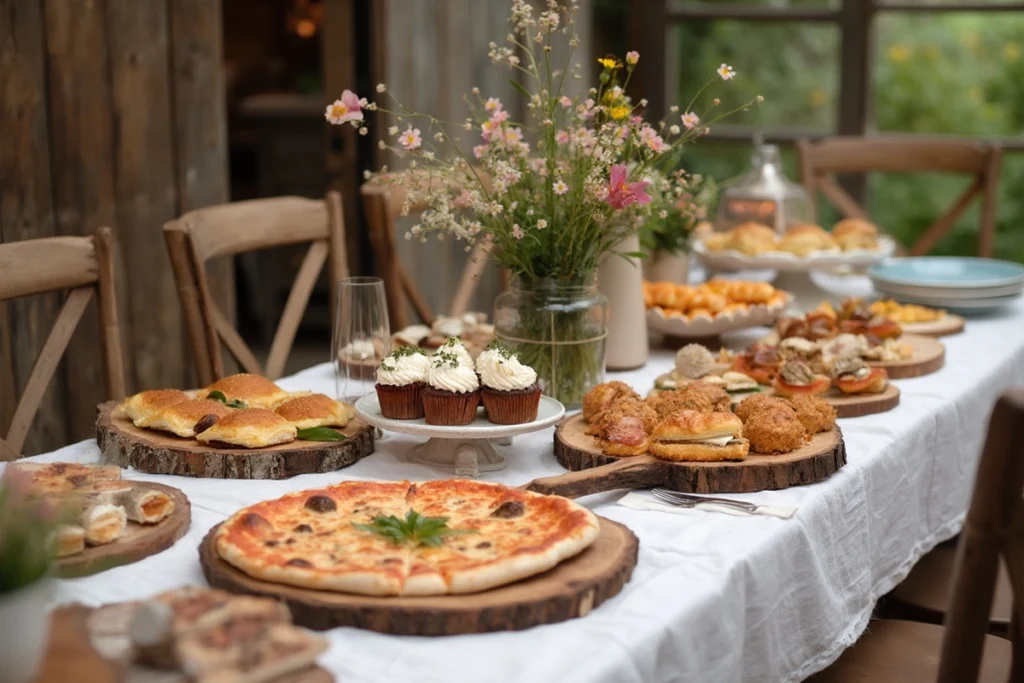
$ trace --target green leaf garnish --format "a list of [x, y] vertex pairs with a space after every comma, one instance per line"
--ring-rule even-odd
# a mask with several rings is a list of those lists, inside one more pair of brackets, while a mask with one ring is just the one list
[[313, 427], [311, 428], [301, 429], [297, 431], [297, 438], [300, 440], [325, 442], [342, 441], [348, 439], [345, 435], [338, 431], [327, 427]]
[[422, 545], [433, 547], [437, 547], [441, 545], [446, 537], [458, 536], [473, 533], [475, 530], [455, 530], [447, 527], [448, 517], [425, 517], [411, 509], [407, 514], [404, 521], [393, 515], [375, 517], [370, 524], [353, 523], [354, 528], [388, 537], [394, 545], [409, 544], [415, 547]]
[[219, 390], [214, 390], [207, 395], [207, 399], [214, 400], [222, 403], [231, 408], [239, 409], [243, 409], [247, 407], [245, 403], [237, 399], [228, 401], [225, 395]]

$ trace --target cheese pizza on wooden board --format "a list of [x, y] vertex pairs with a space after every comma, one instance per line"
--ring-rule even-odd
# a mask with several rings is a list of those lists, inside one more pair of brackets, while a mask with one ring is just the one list
[[296, 492], [240, 510], [218, 529], [215, 544], [219, 557], [253, 578], [310, 589], [382, 596], [417, 596], [470, 593], [492, 589], [548, 570], [581, 552], [597, 538], [600, 528], [595, 514], [563, 497], [541, 495], [492, 483], [464, 480], [444, 480], [417, 483], [348, 481], [321, 489]]

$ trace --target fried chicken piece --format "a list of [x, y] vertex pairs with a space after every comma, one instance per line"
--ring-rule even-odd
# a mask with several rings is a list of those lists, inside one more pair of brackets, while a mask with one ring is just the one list
[[608, 410], [617, 399], [626, 396], [631, 396], [639, 399], [640, 397], [630, 386], [620, 381], [613, 381], [597, 385], [586, 394], [583, 399], [582, 411], [584, 419], [591, 422], [598, 413]]
[[793, 412], [794, 408], [785, 401], [779, 398], [763, 394], [755, 394], [745, 399], [739, 403], [734, 412], [745, 423], [753, 415], [763, 412], [782, 410], [784, 412]]
[[712, 407], [712, 412], [731, 412], [732, 399], [724, 389], [711, 383], [700, 381], [689, 383], [682, 391], [692, 396], [701, 396], [707, 399], [710, 403]]
[[604, 454], [620, 456], [630, 456], [639, 455], [647, 452], [649, 444], [649, 438], [643, 422], [639, 417], [623, 416], [609, 421], [604, 437], [599, 444]]
[[769, 410], [752, 414], [744, 424], [743, 433], [750, 443], [750, 451], [762, 454], [778, 454], [790, 452], [802, 446], [808, 439], [807, 431], [793, 412], [773, 408]]
[[645, 429], [648, 433], [655, 427], [660, 420], [660, 416], [652, 407], [642, 400], [634, 396], [627, 395], [616, 400], [609, 409], [596, 414], [585, 432], [603, 439], [606, 435], [610, 426], [623, 417], [634, 417], [639, 418], [643, 421]]
[[785, 400], [794, 409], [797, 418], [803, 425], [808, 434], [812, 435], [817, 433], [829, 431], [834, 426], [837, 414], [834, 408], [819, 396], [803, 395], [796, 395]]
[[679, 389], [661, 392], [657, 396], [649, 397], [646, 401], [660, 416], [667, 417], [681, 410], [691, 410], [703, 413], [720, 412], [729, 412], [731, 408], [731, 398], [723, 389], [707, 382], [697, 381], [690, 383]]

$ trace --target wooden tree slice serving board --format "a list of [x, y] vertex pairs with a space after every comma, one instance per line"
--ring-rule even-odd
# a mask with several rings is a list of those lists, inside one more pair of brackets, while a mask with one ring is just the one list
[[662, 460], [649, 455], [619, 457], [602, 453], [597, 439], [585, 433], [587, 423], [580, 414], [561, 423], [555, 430], [554, 454], [558, 462], [571, 471], [567, 474], [535, 480], [526, 486], [527, 490], [573, 498], [611, 490], [660, 487], [688, 493], [737, 493], [780, 489], [822, 481], [846, 464], [845, 445], [839, 428], [816, 435], [802, 448], [786, 454], [768, 456], [751, 453], [745, 461], [696, 462], [677, 462]]
[[391, 634], [433, 636], [518, 630], [584, 616], [597, 606], [618, 593], [629, 580], [637, 561], [638, 539], [624, 526], [600, 517], [600, 533], [596, 541], [581, 553], [546, 572], [512, 584], [473, 594], [419, 597], [379, 597], [305, 589], [252, 578], [221, 559], [214, 548], [214, 538], [219, 525], [211, 530], [199, 547], [200, 561], [210, 586], [231, 592], [273, 597], [284, 600], [291, 611], [294, 623], [316, 630], [347, 626]]
[[942, 342], [933, 337], [908, 334], [904, 334], [897, 342], [910, 346], [913, 350], [913, 354], [909, 359], [896, 361], [869, 361], [867, 365], [886, 369], [890, 379], [902, 379], [923, 376], [937, 371], [944, 366], [945, 354], [945, 347]]
[[54, 571], [58, 578], [72, 578], [90, 575], [115, 567], [133, 563], [168, 549], [185, 534], [191, 523], [190, 503], [184, 493], [176, 488], [151, 482], [120, 480], [124, 483], [139, 488], [160, 490], [174, 500], [174, 510], [167, 518], [156, 524], [145, 525], [129, 522], [123, 536], [115, 542], [98, 546], [87, 546], [83, 552], [56, 560]]
[[351, 465], [374, 452], [373, 427], [355, 418], [341, 431], [348, 439], [338, 442], [321, 442], [299, 441], [258, 449], [212, 447], [193, 439], [185, 439], [166, 432], [137, 428], [121, 412], [117, 403], [101, 403], [97, 426], [97, 441], [105, 461], [149, 473], [212, 478], [247, 479], [285, 479], [299, 474], [331, 472]]
[[821, 397], [835, 408], [838, 418], [852, 418], [885, 412], [894, 408], [900, 403], [900, 389], [890, 382], [884, 391], [876, 394], [845, 394], [833, 388]]
[[929, 322], [909, 323], [902, 324], [903, 331], [908, 334], [935, 337], [946, 336], [961, 333], [965, 327], [965, 319], [961, 316], [952, 314], [948, 314], [937, 320]]
[[[67, 683], [71, 681], [94, 683], [187, 683], [191, 680], [182, 673], [155, 669], [134, 665], [131, 661], [132, 654], [128, 631], [131, 616], [135, 607], [133, 603], [120, 603], [96, 608], [74, 605], [56, 609], [50, 616], [51, 633], [40, 676], [37, 683]], [[332, 683], [335, 679], [328, 671], [315, 666], [275, 680], [269, 683]]]

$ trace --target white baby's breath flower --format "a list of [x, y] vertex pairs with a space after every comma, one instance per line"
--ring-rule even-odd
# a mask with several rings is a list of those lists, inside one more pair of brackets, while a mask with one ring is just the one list
[[398, 134], [399, 130], [398, 126], [391, 125], [388, 129], [388, 134], [393, 136]]
[[378, 143], [378, 148], [382, 150], [386, 150], [387, 146], [384, 140], [379, 140]]
[[670, 134], [674, 135], [678, 135], [681, 131], [678, 125], [672, 125], [669, 129]]
[[358, 131], [360, 135], [364, 136], [368, 134], [368, 129], [364, 126], [365, 127], [360, 127]]
[[378, 83], [376, 87], [376, 92], [380, 93], [384, 93], [386, 90], [386, 85], [383, 83]]

